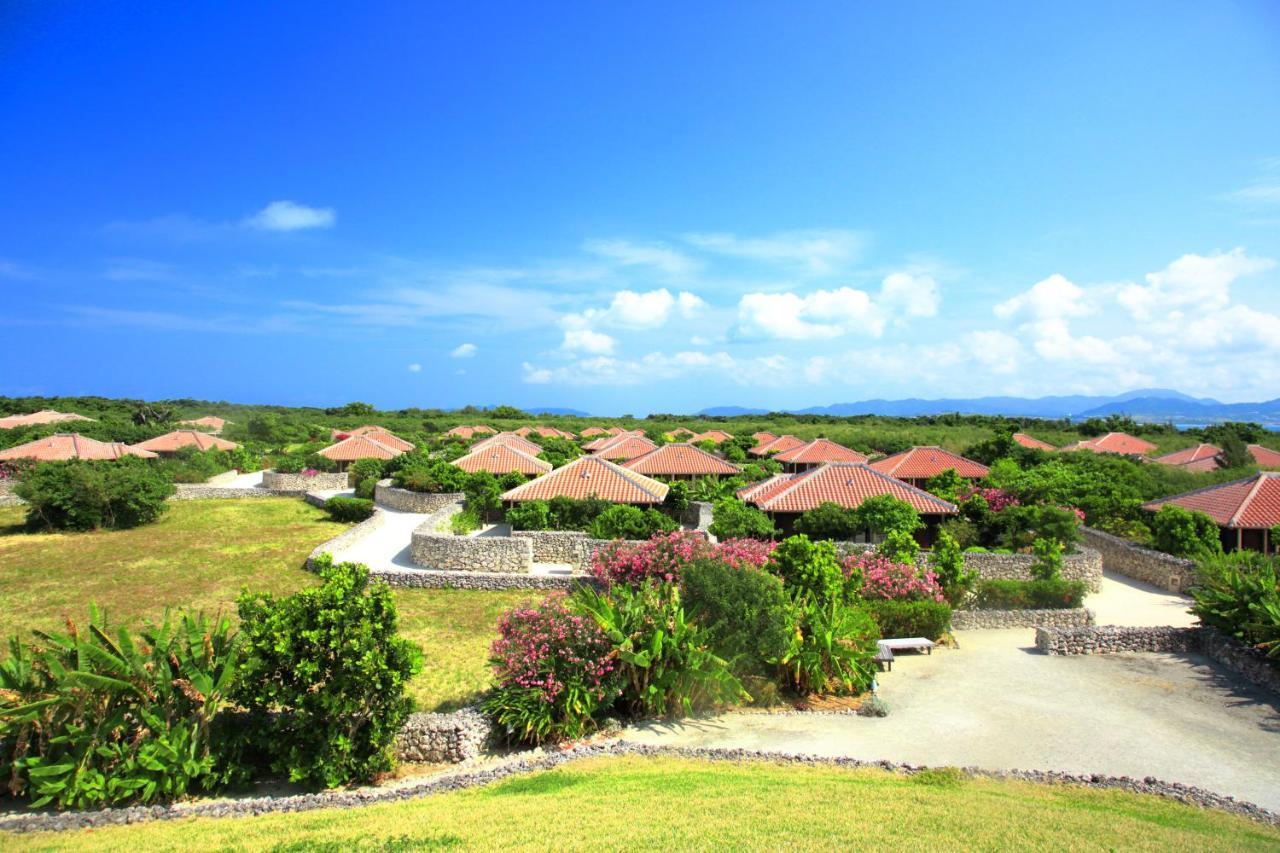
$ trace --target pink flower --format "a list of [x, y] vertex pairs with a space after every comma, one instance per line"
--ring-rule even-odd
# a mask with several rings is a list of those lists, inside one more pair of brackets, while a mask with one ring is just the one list
[[935, 573], [927, 567], [921, 570], [912, 565], [897, 562], [869, 550], [862, 554], [847, 558], [843, 563], [846, 578], [858, 570], [863, 578], [862, 594], [864, 598], [888, 600], [924, 600], [941, 601], [945, 600]]

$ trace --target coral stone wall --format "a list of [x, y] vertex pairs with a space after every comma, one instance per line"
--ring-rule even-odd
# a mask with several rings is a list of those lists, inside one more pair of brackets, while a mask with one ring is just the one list
[[432, 513], [449, 505], [463, 501], [465, 496], [460, 493], [423, 493], [394, 487], [390, 478], [378, 482], [375, 491], [375, 503], [401, 512], [422, 513]]
[[540, 563], [566, 563], [578, 566], [582, 562], [583, 544], [588, 538], [588, 534], [580, 531], [513, 531], [511, 537], [530, 541], [532, 549], [532, 561]]
[[1087, 544], [1101, 553], [1106, 569], [1150, 584], [1171, 592], [1181, 593], [1193, 585], [1196, 575], [1196, 565], [1193, 561], [1143, 547], [1117, 536], [1087, 527], [1082, 527], [1081, 531]]
[[1046, 627], [1073, 627], [1088, 626], [1094, 624], [1094, 613], [1086, 608], [1066, 609], [978, 610], [955, 610], [952, 615], [952, 628], [958, 630]]
[[[964, 553], [965, 568], [977, 570], [981, 578], [991, 580], [999, 579], [1030, 580], [1034, 577], [1031, 570], [1038, 558], [1028, 554], [1002, 554], [978, 552]], [[1083, 581], [1090, 592], [1100, 591], [1103, 567], [1103, 556], [1092, 548], [1078, 547], [1077, 553], [1063, 555], [1062, 577], [1067, 580]]]
[[496, 573], [528, 573], [533, 567], [533, 542], [526, 538], [502, 537], [468, 537], [436, 532], [427, 524], [423, 524], [412, 535], [410, 558], [415, 565], [439, 570]]
[[480, 756], [493, 732], [490, 718], [474, 708], [465, 708], [453, 713], [414, 713], [407, 718], [398, 736], [397, 745], [397, 757], [402, 761], [418, 763], [459, 763]]
[[319, 472], [312, 476], [306, 476], [300, 473], [281, 473], [273, 471], [264, 471], [262, 483], [264, 489], [294, 491], [301, 493], [308, 491], [343, 490], [348, 489], [348, 475], [343, 472]]
[[1039, 650], [1050, 655], [1076, 655], [1127, 652], [1187, 652], [1200, 650], [1199, 629], [1166, 626], [1134, 627], [1102, 626], [1070, 628], [1038, 628], [1036, 632], [1036, 645]]

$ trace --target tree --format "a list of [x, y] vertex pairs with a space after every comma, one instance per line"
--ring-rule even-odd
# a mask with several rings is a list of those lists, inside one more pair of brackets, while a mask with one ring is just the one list
[[713, 510], [713, 521], [709, 528], [710, 533], [720, 539], [740, 538], [763, 539], [771, 539], [777, 535], [777, 530], [772, 520], [763, 512], [735, 498], [729, 497], [716, 503]]
[[876, 533], [885, 534], [894, 531], [912, 532], [924, 526], [917, 511], [910, 505], [890, 495], [874, 495], [864, 500], [854, 513], [859, 527]]
[[173, 416], [173, 408], [161, 407], [144, 403], [137, 407], [132, 415], [132, 422], [139, 426], [149, 426], [166, 424], [170, 422]]
[[966, 484], [964, 479], [959, 476], [955, 469], [949, 468], [928, 480], [925, 485], [925, 490], [948, 501], [955, 501], [960, 491]]
[[357, 416], [368, 416], [373, 415], [376, 411], [375, 407], [370, 404], [356, 401], [346, 404], [337, 410], [336, 414], [340, 416], [354, 417]]
[[795, 522], [795, 533], [803, 534], [815, 540], [830, 540], [845, 541], [853, 539], [862, 528], [854, 511], [833, 502], [823, 502], [818, 506], [802, 514]]
[[1156, 513], [1152, 521], [1153, 543], [1157, 549], [1176, 556], [1197, 558], [1221, 552], [1221, 541], [1218, 527], [1207, 515], [1168, 503]]
[[1225, 434], [1221, 441], [1223, 468], [1239, 468], [1255, 464], [1244, 440], [1236, 432], [1232, 431]]

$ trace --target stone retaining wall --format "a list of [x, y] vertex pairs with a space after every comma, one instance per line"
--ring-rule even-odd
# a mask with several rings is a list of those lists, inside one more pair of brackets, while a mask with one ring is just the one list
[[577, 531], [540, 531], [513, 531], [510, 537], [529, 540], [532, 548], [532, 561], [538, 563], [566, 563], [581, 566], [584, 544], [588, 537], [587, 532]]
[[1103, 563], [1106, 569], [1175, 593], [1183, 592], [1193, 585], [1196, 577], [1196, 565], [1194, 561], [1174, 556], [1140, 546], [1115, 535], [1087, 527], [1082, 527], [1081, 532], [1087, 544], [1101, 553]]
[[956, 630], [1053, 627], [1060, 628], [1094, 625], [1094, 613], [1086, 608], [1066, 609], [977, 610], [957, 610], [952, 612], [952, 628]]
[[464, 501], [464, 495], [460, 493], [424, 493], [393, 487], [391, 479], [384, 479], [376, 484], [374, 501], [378, 504], [400, 512], [421, 513], [432, 513], [450, 504]]
[[1242, 643], [1214, 628], [1200, 628], [1201, 653], [1253, 684], [1280, 695], [1280, 669], [1265, 654]]
[[1077, 655], [1128, 652], [1187, 652], [1200, 650], [1199, 629], [1166, 626], [1136, 627], [1103, 626], [1067, 628], [1036, 628], [1036, 646], [1040, 651], [1050, 655]]
[[200, 484], [175, 484], [176, 492], [170, 499], [183, 501], [190, 500], [258, 498], [289, 497], [305, 497], [308, 491], [304, 488], [272, 490], [254, 487], [223, 487]]
[[521, 574], [425, 569], [372, 569], [370, 574], [387, 582], [390, 586], [404, 588], [493, 590], [527, 589], [532, 590], [570, 590], [581, 584], [594, 584], [593, 580], [585, 576], [576, 574], [571, 575]]
[[533, 567], [533, 545], [530, 539], [509, 537], [466, 537], [434, 532], [434, 525], [423, 524], [413, 532], [409, 558], [415, 565], [438, 570], [526, 574]]
[[319, 472], [312, 476], [306, 476], [300, 473], [283, 473], [272, 471], [263, 471], [262, 489], [295, 491], [301, 494], [310, 491], [344, 490], [349, 487], [348, 473], [343, 472]]
[[[1034, 578], [1031, 569], [1038, 561], [1035, 556], [1028, 554], [1003, 554], [987, 552], [967, 552], [963, 554], [965, 567], [978, 572], [980, 578], [986, 580], [1004, 579], [1017, 580], [1030, 580]], [[1062, 577], [1067, 580], [1079, 580], [1084, 582], [1087, 590], [1091, 592], [1100, 592], [1103, 569], [1103, 559], [1101, 554], [1093, 548], [1078, 546], [1077, 553], [1063, 555]], [[840, 557], [857, 555], [875, 548], [874, 544], [849, 541], [834, 542]], [[931, 560], [931, 551], [921, 551], [921, 559]]]
[[407, 718], [397, 738], [397, 757], [400, 761], [418, 763], [459, 763], [478, 757], [487, 745], [492, 733], [492, 719], [475, 708], [465, 708], [453, 713], [414, 713]]

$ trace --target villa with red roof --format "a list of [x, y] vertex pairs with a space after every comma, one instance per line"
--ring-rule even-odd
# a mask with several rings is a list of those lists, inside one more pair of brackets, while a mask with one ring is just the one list
[[762, 457], [787, 451], [806, 444], [803, 440], [793, 435], [786, 434], [766, 440], [762, 439], [755, 447], [751, 448], [748, 452], [754, 455]]
[[214, 434], [219, 434], [229, 421], [216, 416], [206, 416], [196, 419], [184, 420], [178, 421], [179, 424], [189, 426], [206, 428]]
[[98, 441], [81, 435], [60, 433], [0, 451], [0, 461], [27, 459], [38, 461], [62, 461], [74, 459], [91, 460], [115, 460], [127, 455], [143, 458], [156, 458], [157, 453], [116, 442], [110, 443]]
[[599, 427], [592, 426], [586, 428], [581, 431], [580, 436], [583, 438], [591, 438], [609, 434], [606, 429]]
[[598, 450], [624, 435], [644, 436], [643, 430], [626, 430], [616, 427], [612, 427], [605, 431], [605, 435], [599, 435], [591, 441], [582, 445], [582, 449], [590, 451]]
[[786, 471], [797, 472], [809, 469], [828, 462], [866, 463], [870, 459], [866, 455], [838, 444], [826, 438], [818, 438], [813, 441], [776, 454], [773, 459], [783, 464]]
[[1072, 443], [1062, 448], [1063, 451], [1085, 450], [1100, 454], [1109, 453], [1137, 457], [1144, 456], [1158, 448], [1155, 444], [1122, 432], [1110, 432], [1105, 435]]
[[498, 476], [514, 473], [518, 473], [528, 476], [538, 476], [551, 471], [553, 467], [550, 462], [503, 443], [496, 443], [487, 447], [473, 450], [468, 454], [453, 461], [452, 464], [469, 473], [485, 471]]
[[472, 452], [491, 447], [496, 444], [500, 444], [512, 447], [531, 456], [537, 456], [542, 452], [542, 448], [533, 442], [512, 432], [501, 432], [475, 443], [471, 448]]
[[835, 462], [797, 473], [781, 474], [738, 491], [739, 498], [767, 513], [783, 533], [789, 533], [800, 515], [825, 503], [834, 503], [849, 509], [856, 509], [867, 498], [879, 495], [888, 495], [911, 505], [921, 516], [927, 527], [916, 534], [925, 546], [930, 544], [940, 521], [959, 512], [956, 506], [895, 478], [883, 474], [866, 464]]
[[622, 463], [622, 467], [648, 476], [680, 480], [691, 480], [706, 477], [732, 476], [740, 473], [739, 467], [688, 443], [672, 443], [657, 448]]
[[1246, 446], [1258, 466], [1263, 469], [1280, 469], [1280, 451], [1255, 444], [1250, 444]]
[[615, 503], [643, 506], [660, 505], [665, 499], [669, 489], [667, 485], [637, 472], [626, 469], [599, 456], [582, 456], [544, 475], [508, 491], [500, 497], [506, 504], [535, 500], [547, 501], [561, 496], [579, 500], [594, 497]]
[[1221, 465], [1219, 458], [1222, 452], [1221, 448], [1211, 444], [1202, 443], [1193, 447], [1180, 450], [1154, 458], [1153, 462], [1199, 472], [1217, 470]]
[[926, 481], [948, 470], [955, 470], [960, 477], [966, 479], [980, 479], [990, 473], [987, 466], [936, 446], [916, 446], [870, 463], [870, 467], [876, 471], [906, 482], [914, 486], [923, 487]]
[[1280, 524], [1280, 472], [1260, 472], [1250, 477], [1199, 489], [1143, 504], [1143, 509], [1154, 512], [1167, 505], [1173, 505], [1208, 515], [1219, 526], [1223, 548], [1229, 550], [1251, 550], [1269, 552], [1275, 551], [1278, 544], [1272, 538], [1270, 530]]
[[678, 427], [676, 428], [665, 433], [665, 434], [669, 439], [674, 440], [678, 438], [692, 437], [698, 435], [695, 431], [682, 427]]
[[710, 430], [705, 432], [694, 435], [689, 441], [695, 443], [706, 441], [711, 441], [718, 444], [733, 440], [734, 436], [726, 431], [720, 430]]
[[614, 437], [600, 445], [592, 452], [596, 455], [617, 462], [627, 461], [648, 453], [659, 446], [642, 434], [623, 434]]
[[1036, 449], [1048, 452], [1058, 450], [1055, 446], [1024, 433], [1018, 432], [1014, 432], [1012, 436], [1013, 441], [1020, 446], [1030, 449]]
[[134, 448], [153, 452], [162, 456], [171, 455], [186, 447], [195, 447], [198, 451], [221, 450], [227, 451], [238, 449], [239, 444], [213, 436], [208, 433], [197, 430], [177, 430], [133, 445]]
[[362, 435], [353, 435], [319, 451], [319, 455], [338, 463], [338, 471], [346, 471], [351, 463], [360, 459], [371, 458], [386, 460], [394, 458], [413, 448], [413, 445], [385, 432], [372, 432]]
[[73, 413], [62, 413], [52, 410], [43, 410], [25, 415], [12, 415], [0, 418], [0, 429], [5, 429], [29, 426], [43, 425], [73, 421], [90, 421], [94, 419]]
[[573, 433], [547, 426], [537, 425], [535, 426], [527, 426], [521, 427], [514, 431], [516, 434], [526, 438], [530, 435], [535, 434], [543, 438], [562, 438], [568, 440], [572, 440], [576, 437]]
[[461, 425], [452, 428], [444, 433], [445, 436], [456, 437], [465, 440], [469, 440], [478, 435], [491, 435], [497, 432], [495, 429], [486, 425], [477, 425], [471, 426], [465, 425]]

